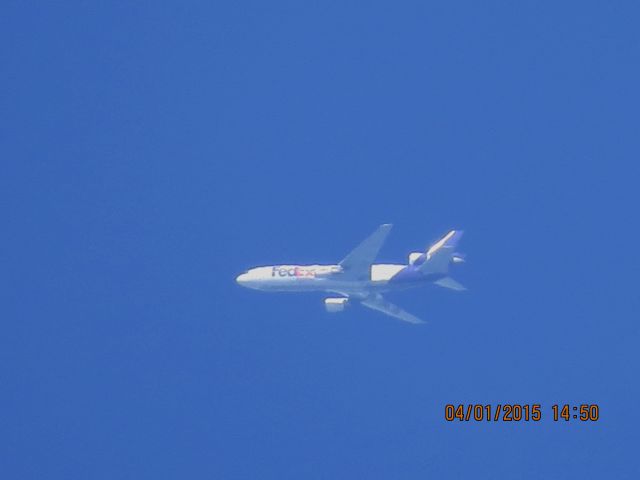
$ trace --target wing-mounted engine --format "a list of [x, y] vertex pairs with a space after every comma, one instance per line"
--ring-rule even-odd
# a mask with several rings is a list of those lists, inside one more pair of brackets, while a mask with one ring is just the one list
[[331, 313], [340, 312], [344, 310], [348, 303], [350, 299], [343, 297], [338, 298], [326, 298], [324, 301], [326, 310]]

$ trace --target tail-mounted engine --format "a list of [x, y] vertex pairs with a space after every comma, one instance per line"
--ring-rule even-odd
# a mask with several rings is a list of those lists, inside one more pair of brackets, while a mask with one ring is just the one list
[[460, 253], [454, 253], [452, 256], [452, 262], [455, 263], [464, 263], [465, 261], [465, 255]]
[[410, 265], [412, 265], [422, 256], [426, 254], [423, 252], [411, 252], [409, 255], [408, 260]]
[[[413, 252], [409, 254], [408, 260], [410, 265], [415, 265], [417, 266], [423, 263], [427, 258], [427, 254], [420, 252]], [[450, 258], [452, 263], [465, 263], [465, 255], [460, 253], [453, 253]]]
[[341, 298], [327, 298], [324, 300], [326, 311], [334, 313], [343, 311], [346, 306], [347, 306], [349, 299], [343, 297]]

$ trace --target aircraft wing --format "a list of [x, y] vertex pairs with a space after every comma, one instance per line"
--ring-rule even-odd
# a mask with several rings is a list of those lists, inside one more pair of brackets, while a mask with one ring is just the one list
[[450, 277], [445, 277], [434, 282], [433, 283], [442, 287], [447, 288], [458, 291], [463, 291], [467, 288], [452, 278]]
[[414, 324], [421, 324], [426, 322], [409, 313], [394, 304], [387, 301], [379, 294], [374, 294], [361, 300], [361, 304], [371, 309], [379, 311], [400, 320]]
[[388, 234], [392, 228], [392, 224], [383, 224], [372, 234], [361, 243], [342, 260], [339, 265], [343, 268], [344, 275], [359, 280], [370, 280], [370, 268], [385, 241]]

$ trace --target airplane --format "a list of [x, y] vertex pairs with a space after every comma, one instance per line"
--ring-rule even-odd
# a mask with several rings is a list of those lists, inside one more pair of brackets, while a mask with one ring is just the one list
[[343, 311], [352, 299], [369, 308], [414, 325], [426, 322], [386, 300], [382, 294], [387, 292], [406, 289], [432, 283], [439, 286], [461, 292], [466, 288], [449, 276], [449, 265], [464, 262], [466, 256], [454, 250], [464, 233], [453, 229], [423, 252], [411, 252], [408, 257], [408, 264], [373, 264], [391, 229], [392, 224], [383, 224], [344, 258], [340, 263], [332, 265], [277, 265], [252, 268], [236, 277], [238, 285], [253, 289], [268, 291], [321, 291], [336, 295], [324, 300], [326, 310], [333, 313]]

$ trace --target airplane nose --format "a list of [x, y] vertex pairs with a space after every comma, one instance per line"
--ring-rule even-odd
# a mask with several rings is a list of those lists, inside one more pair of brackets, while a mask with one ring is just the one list
[[239, 285], [245, 285], [248, 279], [247, 280], [248, 275], [245, 273], [242, 274], [237, 276], [236, 281]]

